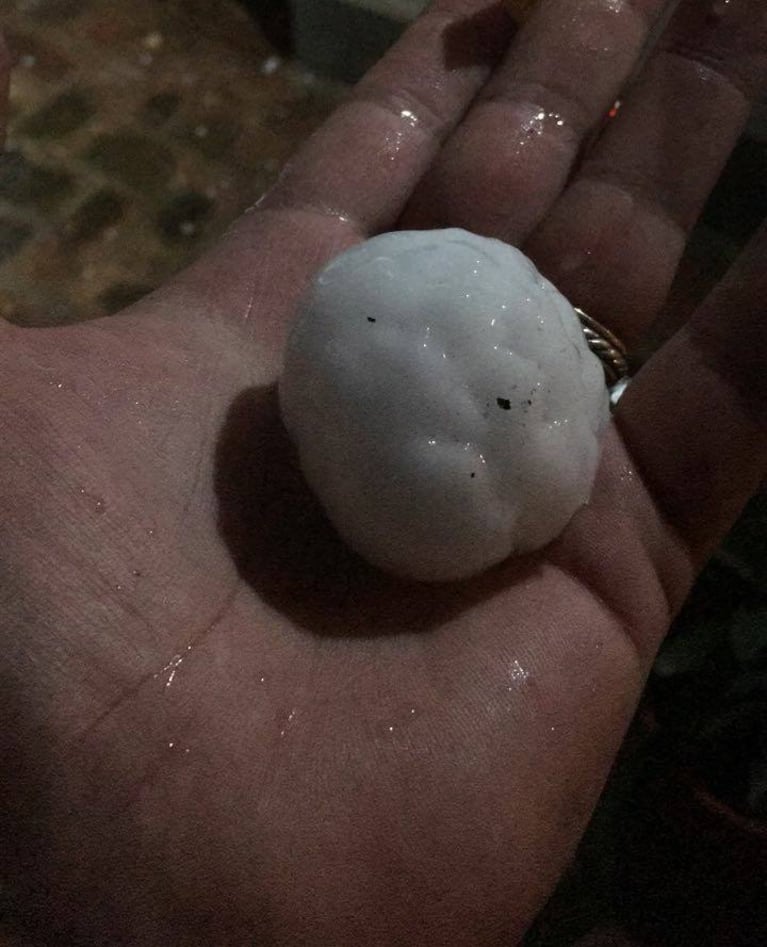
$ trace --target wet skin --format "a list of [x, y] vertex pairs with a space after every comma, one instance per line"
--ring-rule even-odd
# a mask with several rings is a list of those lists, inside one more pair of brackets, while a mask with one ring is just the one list
[[743, 263], [636, 377], [605, 437], [593, 500], [543, 554], [508, 563], [476, 581], [438, 588], [397, 582], [362, 564], [338, 542], [304, 486], [277, 417], [274, 393], [284, 338], [300, 293], [325, 260], [368, 235], [398, 226], [454, 224], [519, 243], [570, 297], [635, 346], [663, 304], [685, 237], [764, 83], [767, 13], [760, 0], [715, 9], [687, 2], [607, 130], [580, 155], [632, 69], [659, 4], [656, 0], [548, 0], [517, 34], [501, 8], [475, 0], [439, 0], [291, 163], [276, 188], [211, 253], [156, 294], [117, 317], [57, 330], [0, 326], [0, 597], [3, 820], [0, 859], [15, 918], [43, 944], [505, 945], [517, 941], [552, 889], [578, 842], [640, 695], [653, 655], [699, 568], [765, 474], [765, 236], [758, 236]]

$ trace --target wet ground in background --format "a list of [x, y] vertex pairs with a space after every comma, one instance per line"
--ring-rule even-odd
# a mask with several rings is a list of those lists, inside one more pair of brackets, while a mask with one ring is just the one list
[[22, 324], [59, 324], [111, 313], [144, 294], [186, 263], [215, 238], [272, 183], [287, 156], [329, 112], [342, 93], [341, 85], [317, 79], [297, 64], [283, 59], [240, 4], [233, 2], [127, 0], [121, 4], [96, 0], [8, 0], [0, 3], [0, 16], [15, 63], [7, 153], [0, 162], [0, 316]]

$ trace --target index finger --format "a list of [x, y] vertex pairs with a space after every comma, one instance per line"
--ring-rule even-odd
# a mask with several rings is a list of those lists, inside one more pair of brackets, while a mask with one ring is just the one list
[[513, 21], [501, 3], [484, 0], [438, 0], [413, 24], [400, 40], [358, 84], [348, 101], [340, 106], [287, 166], [276, 187], [258, 205], [265, 209], [308, 209], [347, 219], [364, 235], [393, 227], [414, 187], [433, 160], [445, 138], [455, 126], [501, 56], [513, 30]]
[[[393, 229], [413, 188], [494, 67], [515, 26], [499, 0], [436, 0], [431, 9], [416, 21], [288, 163], [274, 188], [259, 200], [254, 213], [245, 213], [222, 241], [174, 282], [179, 291], [206, 297], [206, 318], [226, 322], [252, 340], [256, 324], [259, 352], [277, 367], [290, 317], [305, 286], [328, 259], [375, 232]], [[185, 312], [185, 303], [174, 308]]]

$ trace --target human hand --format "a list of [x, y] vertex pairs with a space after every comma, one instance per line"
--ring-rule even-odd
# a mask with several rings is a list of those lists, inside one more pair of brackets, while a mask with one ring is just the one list
[[206, 257], [159, 292], [117, 317], [59, 329], [0, 328], [0, 577], [2, 652], [3, 877], [20, 918], [44, 944], [265, 945], [509, 944], [518, 940], [555, 883], [581, 835], [636, 704], [655, 650], [695, 574], [765, 472], [765, 239], [633, 381], [608, 432], [592, 501], [549, 548], [468, 582], [436, 587], [403, 583], [373, 571], [340, 545], [302, 483], [276, 414], [274, 391], [286, 329], [303, 288], [325, 260], [374, 232], [412, 225], [457, 225], [520, 243], [573, 301], [636, 346], [666, 295], [686, 234], [739, 132], [766, 72], [767, 12], [758, 0], [747, 0], [709, 21], [691, 1], [666, 50], [651, 59], [617, 117], [570, 178], [580, 147], [630, 75], [660, 0], [552, 0], [542, 3], [506, 53], [510, 25], [502, 11], [479, 0], [439, 0], [289, 165], [277, 187]]

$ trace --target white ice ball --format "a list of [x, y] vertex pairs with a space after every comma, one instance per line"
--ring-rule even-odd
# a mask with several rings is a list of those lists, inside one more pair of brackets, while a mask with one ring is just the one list
[[283, 421], [296, 446], [304, 475], [342, 538], [365, 558], [388, 571], [419, 580], [452, 580], [478, 573], [513, 554], [536, 550], [555, 538], [590, 495], [599, 455], [598, 437], [609, 416], [609, 398], [600, 361], [589, 351], [573, 307], [521, 252], [500, 241], [449, 228], [441, 231], [394, 232], [375, 237], [338, 256], [318, 275], [304, 301], [287, 346], [279, 393]]

